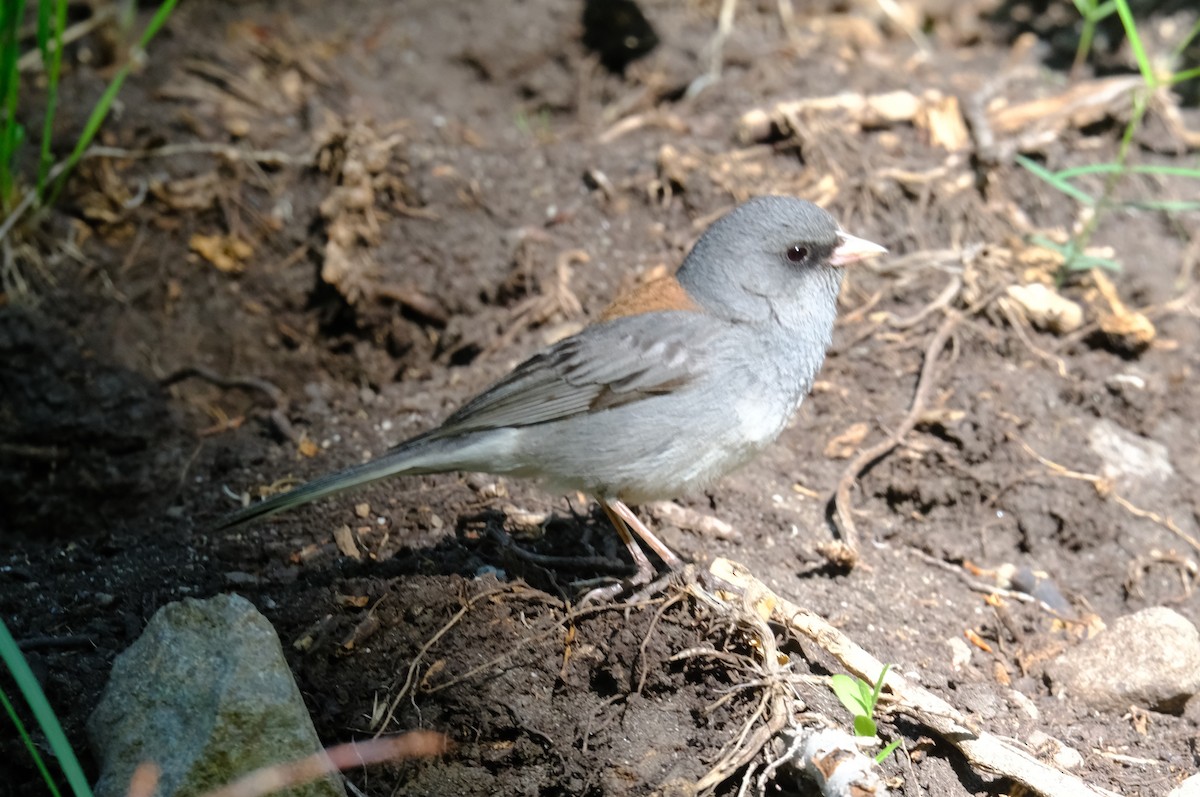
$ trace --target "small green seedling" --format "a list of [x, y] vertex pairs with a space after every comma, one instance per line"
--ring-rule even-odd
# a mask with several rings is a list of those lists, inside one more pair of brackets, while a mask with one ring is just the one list
[[1079, 271], [1087, 271], [1095, 268], [1099, 268], [1112, 272], [1119, 272], [1122, 268], [1117, 261], [1107, 258], [1090, 255], [1080, 251], [1077, 241], [1071, 240], [1065, 243], [1060, 243], [1039, 235], [1030, 236], [1030, 242], [1045, 249], [1056, 252], [1063, 258], [1063, 265], [1058, 277], [1060, 284], [1069, 273]]
[[[876, 737], [878, 729], [874, 714], [890, 664], [884, 666], [877, 681], [873, 686], [859, 678], [843, 674], [836, 674], [831, 677], [831, 687], [839, 700], [852, 714], [855, 735], [861, 737]], [[896, 739], [883, 748], [875, 758], [876, 763], [881, 763], [900, 745], [900, 739]]]

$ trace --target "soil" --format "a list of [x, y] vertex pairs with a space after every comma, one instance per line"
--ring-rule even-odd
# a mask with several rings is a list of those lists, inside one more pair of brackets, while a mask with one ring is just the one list
[[[573, 331], [640, 278], [675, 266], [707, 223], [741, 198], [774, 191], [819, 200], [853, 233], [888, 245], [892, 256], [848, 273], [835, 342], [814, 392], [770, 452], [681, 506], [732, 524], [723, 536], [657, 523], [666, 542], [703, 568], [717, 556], [741, 562], [778, 594], [821, 614], [865, 648], [1001, 736], [1026, 741], [1038, 729], [1080, 752], [1082, 779], [1126, 795], [1161, 795], [1200, 766], [1196, 712], [1103, 714], [1055, 694], [1045, 666], [1097, 623], [1163, 604], [1200, 623], [1194, 588], [1200, 520], [1200, 341], [1195, 284], [1197, 214], [1120, 208], [1104, 214], [1093, 239], [1125, 267], [1109, 277], [1122, 300], [1155, 324], [1152, 341], [1102, 331], [1106, 303], [1089, 273], [1072, 274], [1060, 291], [1086, 307], [1085, 328], [1063, 335], [1026, 326], [997, 299], [1008, 285], [1048, 279], [1056, 263], [1027, 238], [1081, 223], [1080, 205], [970, 137], [952, 154], [925, 124], [810, 112], [759, 144], [737, 139], [742, 113], [794, 99], [897, 91], [1018, 103], [1063, 92], [1076, 30], [1066, 12], [1036, 4], [901, 4], [917, 23], [913, 33], [869, 3], [799, 5], [788, 35], [775, 3], [739, 3], [718, 79], [705, 82], [719, 3], [642, 2], [659, 44], [628, 65], [585, 48], [579, 4], [550, 2], [240, 3], [182, 3], [124, 90], [101, 143], [134, 152], [194, 141], [229, 145], [86, 158], [59, 208], [14, 235], [23, 290], [9, 278], [0, 320], [0, 608], [93, 777], [84, 727], [114, 660], [165, 602], [234, 590], [252, 600], [275, 625], [324, 743], [368, 737], [383, 706], [396, 702], [386, 729], [437, 728], [457, 742], [446, 757], [346, 773], [363, 794], [686, 794], [737, 742], [762, 697], [751, 672], [690, 650], [725, 650], [752, 661], [749, 642], [710, 607], [679, 592], [565, 617], [584, 580], [628, 574], [627, 555], [584, 496], [554, 497], [525, 482], [454, 474], [395, 480], [244, 528], [213, 533], [210, 524], [251, 494], [356, 462], [432, 425], [536, 349]], [[1013, 783], [972, 769], [951, 745], [901, 717], [884, 715], [882, 735], [904, 743], [881, 767], [899, 795], [1013, 794]], [[1113, 160], [1129, 110], [1126, 104], [1020, 146], [1053, 169]], [[70, 50], [56, 149], [66, 153], [112, 67], [97, 36]], [[1065, 597], [1067, 622], [1009, 590], [986, 602], [990, 572], [1007, 564], [1039, 570]], [[1196, 164], [1164, 113], [1152, 109], [1132, 148], [1138, 164]], [[862, 551], [858, 567], [837, 567], [822, 553], [838, 528], [830, 497], [845, 477]], [[1119, 183], [1117, 199], [1194, 199], [1195, 181], [1140, 174]], [[15, 739], [3, 736], [4, 794], [39, 793], [39, 777]], [[1165, 52], [1197, 15], [1163, 5], [1144, 20], [1149, 46]], [[1130, 71], [1127, 44], [1109, 34], [1079, 78]], [[822, 684], [796, 686], [809, 711], [847, 728], [850, 718]], [[835, 669], [809, 645], [780, 638], [798, 675]], [[1105, 459], [1098, 435], [1143, 452], [1153, 466]], [[900, 432], [899, 444], [846, 475], [855, 455]], [[927, 360], [924, 412], [905, 425]], [[736, 794], [744, 768], [714, 789]], [[1200, 113], [1184, 105], [1182, 123], [1200, 130]], [[948, 322], [947, 347], [929, 347]], [[1099, 195], [1102, 176], [1078, 181]]]

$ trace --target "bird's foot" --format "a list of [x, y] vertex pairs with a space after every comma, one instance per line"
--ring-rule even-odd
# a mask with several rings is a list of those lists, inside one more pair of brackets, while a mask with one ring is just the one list
[[579, 606], [596, 605], [612, 602], [619, 598], [625, 603], [639, 603], [656, 597], [673, 586], [686, 591], [691, 584], [698, 584], [707, 588], [707, 580], [703, 574], [698, 572], [695, 565], [690, 563], [683, 563], [678, 567], [672, 568], [660, 574], [655, 571], [639, 572], [630, 578], [595, 588], [586, 593], [579, 601]]
[[647, 571], [640, 570], [631, 577], [593, 588], [584, 594], [579, 600], [578, 606], [599, 605], [612, 602], [618, 598], [627, 595], [638, 594], [650, 585], [656, 583], [656, 571], [651, 569]]

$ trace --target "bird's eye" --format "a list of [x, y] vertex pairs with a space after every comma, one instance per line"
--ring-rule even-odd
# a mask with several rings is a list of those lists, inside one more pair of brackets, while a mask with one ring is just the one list
[[788, 260], [792, 263], [800, 263], [806, 260], [809, 254], [808, 248], [800, 245], [792, 245], [787, 251], [786, 255]]

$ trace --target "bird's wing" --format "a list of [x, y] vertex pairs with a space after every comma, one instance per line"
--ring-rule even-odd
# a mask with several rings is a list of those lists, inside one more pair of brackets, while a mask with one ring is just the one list
[[530, 425], [567, 418], [580, 413], [615, 407], [676, 390], [693, 379], [707, 353], [707, 343], [717, 334], [720, 321], [693, 312], [655, 312], [610, 320], [564, 340], [517, 366], [507, 377], [462, 407], [433, 433], [436, 437], [489, 428]]

